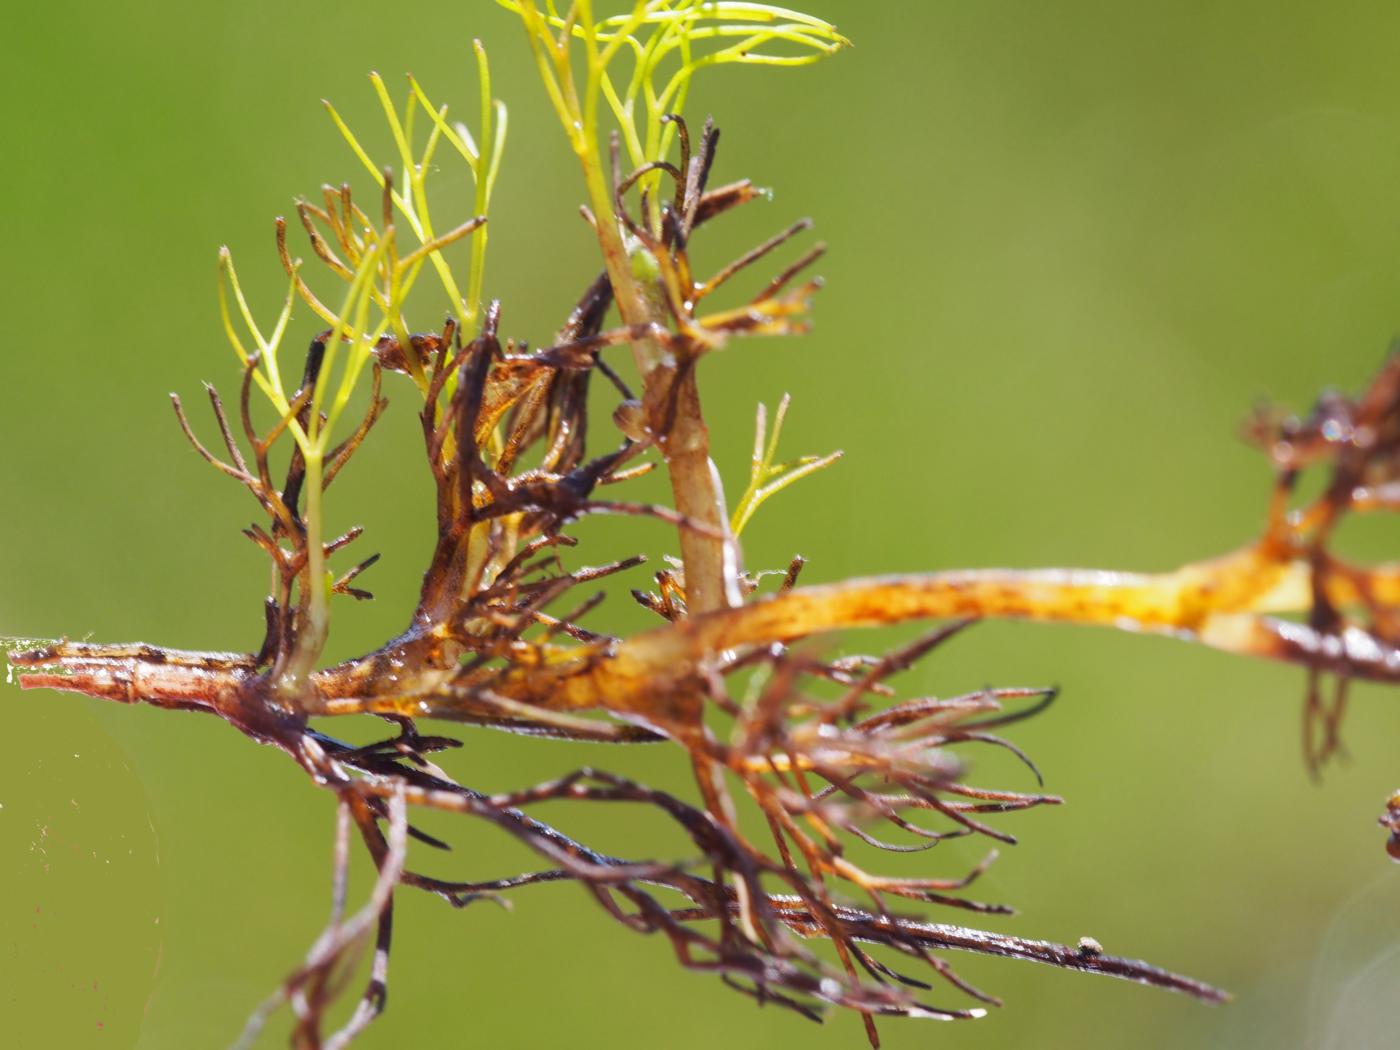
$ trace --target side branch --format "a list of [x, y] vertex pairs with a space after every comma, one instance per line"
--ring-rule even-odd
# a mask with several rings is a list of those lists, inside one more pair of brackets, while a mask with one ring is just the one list
[[[1276, 556], [1265, 543], [1216, 560], [1190, 564], [1167, 574], [1142, 574], [1079, 570], [973, 570], [913, 576], [865, 578], [829, 585], [793, 589], [739, 608], [695, 616], [631, 638], [603, 657], [586, 649], [560, 661], [552, 675], [518, 674], [495, 686], [499, 693], [546, 707], [605, 708], [628, 715], [657, 716], [659, 698], [693, 691], [696, 677], [715, 654], [787, 643], [846, 628], [879, 626], [921, 619], [1015, 619], [1095, 625], [1165, 634], [1231, 652], [1293, 662], [1311, 668], [1374, 681], [1400, 681], [1400, 649], [1377, 634], [1353, 626], [1337, 633], [1264, 615], [1311, 610], [1316, 599], [1312, 567], [1299, 560]], [[1394, 599], [1400, 572], [1386, 566], [1370, 573], [1368, 599]], [[1328, 598], [1338, 606], [1351, 605], [1361, 592], [1345, 575], [1327, 580]]]

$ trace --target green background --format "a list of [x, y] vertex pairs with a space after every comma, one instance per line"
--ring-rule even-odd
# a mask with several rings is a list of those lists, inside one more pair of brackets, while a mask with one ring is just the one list
[[[858, 44], [834, 61], [801, 71], [715, 71], [699, 79], [689, 113], [714, 113], [725, 130], [716, 178], [748, 176], [777, 190], [773, 203], [745, 208], [696, 248], [703, 269], [806, 214], [831, 246], [812, 336], [737, 345], [702, 370], [716, 456], [734, 497], [743, 486], [754, 402], [793, 393], [788, 450], [846, 450], [842, 465], [778, 498], [746, 535], [750, 568], [809, 557], [808, 579], [981, 565], [1165, 568], [1245, 542], [1260, 524], [1269, 474], [1237, 438], [1237, 424], [1258, 397], [1304, 407], [1323, 385], [1361, 385], [1400, 326], [1400, 10], [1393, 5], [825, 2], [817, 6]], [[164, 398], [175, 389], [198, 407], [201, 379], [237, 384], [214, 308], [214, 250], [228, 242], [266, 316], [282, 291], [269, 220], [324, 182], [359, 174], [316, 101], [331, 97], [356, 127], [378, 126], [366, 71], [410, 72], [475, 124], [468, 40], [484, 37], [512, 124], [492, 228], [488, 293], [504, 300], [507, 332], [547, 340], [597, 264], [575, 209], [582, 189], [512, 18], [489, 3], [52, 3], [11, 5], [4, 16], [0, 287], [7, 327], [0, 377], [0, 446], [8, 469], [0, 509], [0, 632], [240, 649], [257, 643], [265, 567], [237, 532], [255, 508], [183, 445]], [[1238, 997], [1223, 1009], [1105, 979], [969, 958], [962, 970], [1008, 1002], [979, 1024], [885, 1023], [886, 1046], [1380, 1047], [1400, 1017], [1400, 880], [1372, 820], [1395, 783], [1400, 714], [1393, 691], [1358, 687], [1346, 733], [1352, 759], [1311, 783], [1298, 754], [1301, 673], [1148, 638], [1062, 627], [981, 626], [906, 677], [910, 692], [1059, 682], [1060, 703], [1015, 733], [1070, 804], [1002, 821], [1021, 835], [979, 888], [1022, 909], [995, 928], [1064, 940], [1081, 936], [1224, 985]], [[0, 1013], [9, 1047], [222, 1047], [319, 930], [327, 905], [332, 803], [285, 760], [209, 719], [0, 687]], [[838, 1014], [821, 1030], [676, 968], [666, 945], [616, 928], [573, 886], [522, 890], [513, 913], [402, 895], [388, 1013], [363, 1046], [860, 1047], [859, 1020]], [[430, 516], [407, 394], [399, 390], [383, 429], [331, 499], [339, 525], [363, 521], [385, 559], [365, 580], [380, 600], [340, 611], [334, 653], [370, 648], [403, 625], [429, 545]], [[673, 751], [630, 755], [479, 733], [450, 763], [474, 787], [504, 790], [596, 761], [672, 786], [685, 780]], [[490, 878], [530, 862], [486, 828], [463, 825], [452, 857], [423, 861], [440, 874]], [[673, 842], [626, 813], [550, 813], [620, 852], [664, 854]], [[668, 548], [660, 525], [588, 522], [595, 555]], [[952, 875], [979, 854], [954, 844], [919, 858], [919, 870]], [[1389, 525], [1347, 535], [1354, 550], [1394, 550]], [[594, 623], [629, 630], [643, 621], [617, 598]], [[982, 782], [1026, 786], [1010, 767], [987, 759]], [[464, 202], [467, 180], [448, 169], [439, 188]]]

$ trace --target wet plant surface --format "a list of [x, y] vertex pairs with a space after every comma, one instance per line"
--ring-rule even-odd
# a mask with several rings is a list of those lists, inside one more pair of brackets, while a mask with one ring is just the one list
[[[297, 210], [312, 254], [345, 284], [339, 298], [312, 290], [279, 222], [278, 245], [292, 291], [271, 328], [253, 319], [228, 254], [222, 256], [224, 321], [242, 369], [236, 398], [208, 388], [212, 426], [174, 400], [179, 423], [202, 457], [249, 491], [264, 517], [244, 532], [272, 563], [263, 641], [255, 651], [231, 654], [69, 641], [16, 648], [9, 658], [23, 685], [215, 714], [251, 738], [281, 749], [338, 802], [332, 918], [304, 960], [249, 1023], [250, 1040], [273, 1008], [290, 1005], [296, 1046], [344, 1046], [384, 1006], [395, 894], [418, 888], [461, 907], [541, 882], [573, 881], [622, 926], [668, 939], [681, 965], [711, 972], [743, 992], [810, 1016], [833, 1004], [860, 1013], [873, 1042], [877, 1015], [972, 1019], [998, 1000], [960, 978], [943, 954], [949, 949], [1037, 961], [1220, 999], [1212, 986], [1104, 952], [1092, 939], [1061, 945], [948, 924], [930, 905], [996, 915], [1006, 907], [975, 895], [983, 865], [932, 876], [879, 876], [859, 846], [903, 854], [959, 837], [1015, 842], [999, 815], [1060, 803], [1004, 730], [1048, 704], [1053, 689], [990, 687], [960, 696], [904, 696], [896, 678], [978, 619], [1017, 618], [1139, 629], [1306, 668], [1305, 753], [1315, 767], [1336, 752], [1347, 681], [1400, 679], [1396, 612], [1400, 570], [1351, 564], [1332, 554], [1333, 533], [1347, 516], [1392, 512], [1400, 501], [1400, 367], [1393, 359], [1357, 397], [1325, 396], [1309, 415], [1260, 414], [1249, 427], [1277, 478], [1263, 536], [1237, 552], [1156, 575], [1087, 570], [973, 570], [803, 586], [800, 559], [766, 576], [746, 565], [739, 536], [765, 498], [832, 460], [828, 455], [775, 464], [780, 408], [770, 444], [761, 415], [750, 488], [728, 516], [710, 461], [698, 386], [702, 358], [746, 336], [801, 333], [819, 282], [806, 274], [821, 252], [786, 244], [808, 227], [798, 222], [707, 277], [691, 271], [691, 245], [759, 194], [747, 181], [722, 183], [723, 153], [713, 124], [692, 128], [661, 98], [621, 136], [588, 128], [574, 77], [596, 86], [625, 33], [670, 32], [662, 4], [592, 25], [571, 49], [573, 27], [526, 6], [519, 11], [584, 175], [604, 271], [579, 276], [580, 296], [542, 349], [508, 337], [509, 308], [481, 298], [486, 212], [502, 141], [503, 113], [488, 106], [475, 138], [448, 122], [414, 83], [404, 109], [375, 81], [402, 152], [399, 176], [365, 161], [382, 186], [369, 203], [336, 186]], [[369, 598], [374, 558], [344, 553], [362, 534], [327, 535], [324, 501], [332, 482], [374, 436], [390, 392], [417, 411], [437, 533], [416, 606], [401, 634], [364, 656], [323, 667], [332, 603]], [[458, 745], [439, 722], [481, 725], [525, 735], [669, 748], [696, 776], [689, 799], [593, 767], [513, 792], [483, 794], [447, 775], [434, 757]], [[610, 633], [595, 582], [640, 568], [641, 557], [568, 567], [577, 520], [596, 515], [647, 517], [673, 530], [679, 554], [633, 594], [658, 625], [624, 637]], [[664, 860], [599, 852], [531, 814], [547, 802], [646, 810], [671, 823], [690, 845]], [[538, 857], [538, 868], [495, 878], [453, 881], [435, 876], [445, 842], [413, 823], [416, 810], [470, 817], [518, 839]], [[434, 149], [454, 149], [476, 177], [478, 214], [435, 234], [423, 185]], [[819, 640], [832, 631], [936, 620], [923, 638], [883, 653], [832, 657]], [[1029, 790], [970, 783], [965, 754], [999, 748], [1023, 761]], [[412, 329], [405, 306], [419, 276], [436, 277], [458, 309], [434, 331]], [[325, 323], [300, 363], [279, 360], [295, 304]], [[351, 905], [345, 883], [353, 838], [359, 837], [378, 874], [364, 903]], [[375, 714], [390, 724], [381, 741], [345, 744], [326, 719]], [[784, 22], [782, 42], [823, 52], [843, 43], [828, 25]], [[629, 499], [629, 483], [653, 468], [666, 472], [671, 504]], [[332, 1014], [355, 962], [370, 955], [368, 980], [348, 1018]], [[476, 252], [460, 285], [443, 253], [469, 237]], [[1325, 476], [1319, 496], [1294, 498], [1304, 472]], [[765, 281], [748, 268], [789, 252]], [[747, 281], [736, 306], [707, 305]]]

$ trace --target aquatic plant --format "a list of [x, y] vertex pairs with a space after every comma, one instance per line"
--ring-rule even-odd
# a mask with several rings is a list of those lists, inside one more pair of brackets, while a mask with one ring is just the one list
[[[535, 350], [502, 334], [510, 314], [486, 295], [486, 233], [508, 127], [478, 43], [481, 109], [474, 135], [412, 79], [402, 102], [372, 77], [397, 152], [384, 167], [334, 110], [331, 118], [380, 191], [367, 203], [341, 182], [296, 211], [320, 277], [294, 257], [286, 222], [276, 224], [288, 293], [271, 324], [258, 321], [227, 251], [220, 256], [222, 318], [241, 375], [236, 400], [209, 388], [213, 441], [175, 398], [178, 423], [203, 458], [248, 490], [265, 518], [244, 531], [271, 562], [263, 644], [255, 653], [225, 653], [60, 641], [11, 652], [22, 685], [215, 714], [251, 738], [281, 748], [338, 801], [334, 906], [324, 934], [248, 1025], [250, 1041], [274, 1007], [291, 1005], [295, 1046], [344, 1046], [384, 1005], [395, 892], [407, 886], [460, 906], [541, 882], [571, 880], [623, 926], [665, 936], [683, 966], [716, 973], [741, 991], [811, 1016], [828, 1004], [857, 1011], [874, 1042], [877, 1015], [972, 1019], [997, 1000], [961, 979], [940, 953], [965, 950], [1117, 976], [1215, 1000], [1215, 988], [1084, 943], [1060, 946], [931, 920], [916, 905], [1002, 912], [966, 892], [986, 865], [915, 879], [869, 871], [860, 846], [908, 853], [956, 836], [1014, 842], [995, 817], [1059, 802], [1052, 794], [971, 785], [963, 755], [970, 747], [1017, 749], [1001, 730], [1047, 706], [1053, 690], [991, 687], [962, 697], [899, 697], [889, 681], [977, 619], [1011, 617], [1151, 631], [1308, 669], [1308, 760], [1318, 764], [1334, 750], [1349, 679], [1400, 680], [1400, 568], [1353, 566], [1330, 553], [1343, 517], [1400, 508], [1400, 359], [1393, 358], [1359, 397], [1326, 396], [1306, 419], [1261, 413], [1250, 428], [1278, 479], [1261, 538], [1234, 554], [1154, 575], [1082, 570], [978, 570], [800, 586], [800, 560], [770, 575], [745, 565], [740, 535], [764, 501], [834, 458], [778, 456], [785, 401], [769, 426], [760, 408], [750, 483], [731, 515], [710, 458], [699, 381], [703, 358], [749, 336], [800, 334], [820, 283], [806, 275], [822, 248], [808, 249], [738, 294], [753, 268], [810, 227], [797, 221], [707, 277], [691, 271], [691, 241], [761, 194], [749, 181], [719, 182], [717, 128], [682, 116], [693, 75], [712, 64], [806, 64], [847, 43], [824, 21], [765, 5], [652, 0], [601, 18], [584, 2], [565, 11], [512, 2], [585, 184], [584, 218], [599, 240], [600, 272], [583, 275], [552, 344]], [[415, 400], [434, 489], [435, 544], [404, 632], [365, 656], [324, 667], [330, 624], [344, 598], [362, 599], [371, 557], [340, 563], [361, 533], [328, 534], [327, 490], [372, 435], [393, 383]], [[490, 796], [460, 784], [433, 760], [457, 741], [419, 726], [424, 721], [484, 726], [517, 733], [678, 749], [696, 776], [693, 801], [596, 769]], [[598, 624], [596, 582], [639, 568], [640, 558], [570, 569], [561, 555], [576, 519], [589, 514], [650, 516], [673, 528], [679, 555], [633, 595], [661, 621], [654, 629], [619, 638]], [[426, 874], [408, 848], [446, 845], [411, 823], [414, 809], [445, 811], [496, 826], [538, 854], [540, 869], [489, 880], [453, 881]], [[546, 801], [644, 808], [672, 822], [693, 847], [680, 859], [620, 857], [594, 850], [531, 814]], [[940, 621], [927, 636], [886, 653], [832, 657], [819, 641], [834, 632], [915, 620]], [[427, 183], [447, 157], [467, 167], [474, 187], [470, 209], [446, 223], [433, 218]], [[346, 881], [352, 832], [359, 835], [379, 874], [364, 906], [349, 914]], [[325, 732], [326, 718], [377, 715], [394, 727], [383, 741], [354, 747]], [[669, 506], [612, 498], [644, 471], [661, 468], [671, 484]], [[373, 954], [367, 984], [349, 1019], [332, 1026], [329, 1012], [364, 952]], [[295, 311], [318, 318], [305, 359], [287, 364]], [[454, 311], [445, 322], [426, 314], [419, 280], [435, 281]], [[1297, 481], [1308, 469], [1330, 474], [1319, 496], [1300, 504]], [[599, 450], [589, 408], [602, 399], [616, 425]], [[447, 249], [470, 244], [466, 275], [453, 269]]]

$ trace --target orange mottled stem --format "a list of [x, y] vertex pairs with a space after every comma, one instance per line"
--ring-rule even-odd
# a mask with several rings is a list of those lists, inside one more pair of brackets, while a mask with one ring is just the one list
[[[617, 643], [571, 647], [542, 645], [534, 658], [505, 672], [483, 671], [480, 680], [424, 657], [440, 639], [411, 632], [381, 652], [312, 675], [290, 711], [305, 716], [374, 713], [490, 721], [495, 716], [602, 709], [673, 732], [698, 726], [702, 704], [697, 676], [708, 660], [728, 651], [785, 643], [846, 628], [879, 626], [921, 619], [1014, 619], [1085, 624], [1165, 634], [1231, 652], [1276, 659], [1371, 680], [1400, 681], [1400, 649], [1355, 626], [1330, 633], [1263, 614], [1309, 610], [1314, 599], [1311, 567], [1264, 542], [1230, 555], [1160, 574], [1054, 569], [991, 569], [863, 579], [791, 590], [744, 606], [694, 616]], [[182, 706], [235, 686], [253, 675], [250, 658], [219, 654], [183, 654], [143, 647], [63, 645], [10, 657], [27, 670], [21, 684], [72, 690], [124, 701], [143, 700]], [[1395, 565], [1375, 570], [1333, 573], [1326, 578], [1327, 598], [1337, 606], [1394, 598], [1400, 579]], [[582, 731], [572, 721], [555, 727], [564, 734]]]
[[[1232, 652], [1282, 660], [1374, 680], [1400, 681], [1400, 651], [1356, 627], [1332, 635], [1262, 614], [1307, 610], [1314, 600], [1310, 567], [1267, 542], [1215, 560], [1193, 563], [1169, 573], [1149, 574], [1057, 569], [1025, 570], [995, 569], [864, 579], [794, 590], [738, 608], [702, 614], [639, 635], [603, 651], [596, 647], [546, 649], [539, 665], [516, 669], [489, 683], [493, 693], [555, 712], [599, 708], [671, 729], [694, 725], [699, 716], [697, 673], [707, 660], [727, 651], [789, 642], [846, 628], [878, 626], [918, 619], [997, 618], [1086, 624], [1165, 634]], [[327, 681], [323, 705], [313, 713], [337, 714], [358, 711], [448, 716], [463, 696], [446, 697], [419, 690], [412, 698], [382, 694], [374, 699]], [[1334, 574], [1327, 579], [1328, 598], [1339, 606], [1395, 590], [1400, 577], [1392, 566], [1365, 575]]]

